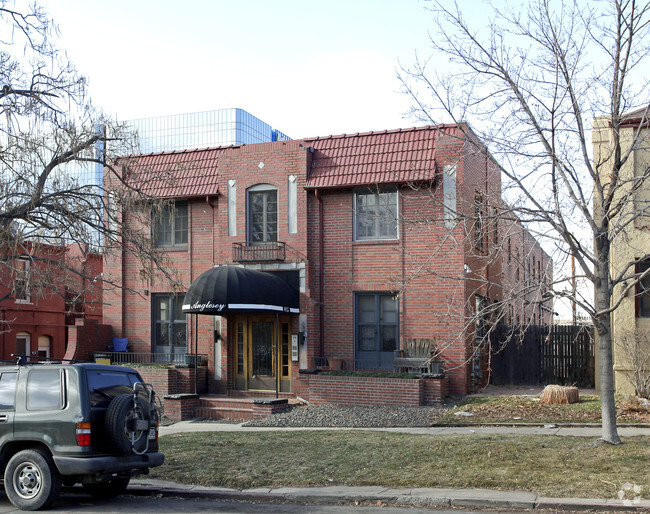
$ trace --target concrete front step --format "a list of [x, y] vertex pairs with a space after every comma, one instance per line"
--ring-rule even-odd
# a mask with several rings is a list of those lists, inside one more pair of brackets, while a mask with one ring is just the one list
[[200, 418], [209, 419], [221, 419], [237, 421], [238, 420], [246, 420], [246, 421], [255, 419], [253, 409], [212, 407], [198, 406], [195, 410], [195, 416]]
[[291, 409], [295, 405], [299, 403], [295, 398], [281, 398], [276, 400], [274, 396], [250, 397], [220, 396], [213, 395], [200, 396], [199, 404], [195, 409], [195, 416], [207, 419], [250, 420], [266, 416], [278, 412], [285, 412]]

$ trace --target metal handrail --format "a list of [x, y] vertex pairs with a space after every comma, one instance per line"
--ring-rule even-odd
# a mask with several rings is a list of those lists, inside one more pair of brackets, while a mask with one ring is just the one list
[[195, 354], [159, 352], [154, 353], [148, 352], [125, 352], [103, 351], [92, 351], [93, 359], [97, 362], [98, 359], [110, 359], [110, 363], [141, 364], [183, 364], [194, 365], [195, 361], [199, 365], [207, 359], [207, 354]]
[[286, 256], [285, 246], [285, 242], [278, 242], [259, 244], [250, 244], [238, 242], [240, 243], [233, 243], [232, 249], [234, 262], [257, 262], [280, 261], [284, 261]]

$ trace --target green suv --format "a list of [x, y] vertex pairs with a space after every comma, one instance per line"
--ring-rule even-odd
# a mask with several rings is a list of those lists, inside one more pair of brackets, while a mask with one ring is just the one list
[[19, 509], [32, 510], [47, 508], [58, 496], [62, 486], [81, 484], [88, 493], [101, 497], [115, 496], [125, 490], [132, 476], [148, 473], [149, 468], [162, 465], [165, 457], [158, 450], [158, 413], [153, 390], [134, 369], [100, 364], [47, 362], [36, 364], [0, 365], [0, 471], [4, 477], [4, 487], [9, 500]]

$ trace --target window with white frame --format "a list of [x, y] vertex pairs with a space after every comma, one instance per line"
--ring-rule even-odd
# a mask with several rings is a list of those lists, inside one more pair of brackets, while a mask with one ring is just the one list
[[355, 240], [389, 240], [398, 238], [398, 194], [396, 189], [384, 190], [368, 190], [355, 192], [354, 203], [354, 234]]
[[278, 192], [276, 187], [266, 184], [259, 184], [248, 189], [247, 194], [247, 240], [249, 245], [260, 245], [274, 243], [278, 241]]
[[16, 271], [14, 287], [15, 291], [15, 299], [17, 303], [31, 303], [30, 284], [30, 277], [31, 261], [27, 258], [22, 257], [15, 259], [15, 269]]
[[156, 246], [161, 247], [185, 247], [188, 243], [188, 203], [185, 201], [180, 201], [163, 207], [159, 214], [155, 216], [154, 234]]

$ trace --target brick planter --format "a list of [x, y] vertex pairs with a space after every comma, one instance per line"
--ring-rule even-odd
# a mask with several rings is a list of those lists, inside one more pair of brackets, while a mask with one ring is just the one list
[[264, 418], [272, 414], [288, 412], [292, 408], [287, 399], [256, 399], [253, 403], [253, 413], [254, 419]]
[[300, 392], [313, 404], [364, 405], [370, 406], [375, 405], [425, 406], [442, 404], [447, 393], [447, 377], [407, 379], [372, 377], [340, 376], [313, 374], [301, 374], [300, 379]]
[[[136, 368], [145, 382], [152, 384], [157, 396], [162, 399], [164, 410], [164, 415], [171, 420], [178, 421], [194, 417], [194, 411], [199, 402], [199, 395], [194, 393], [195, 383], [195, 369], [191, 367], [184, 367], [171, 366], [163, 368], [145, 367]], [[204, 394], [207, 390], [206, 381], [207, 367], [199, 367], [197, 385], [199, 394]]]
[[164, 416], [174, 421], [180, 421], [195, 418], [195, 410], [200, 401], [199, 395], [195, 394], [179, 394], [175, 395], [169, 395], [163, 396]]

